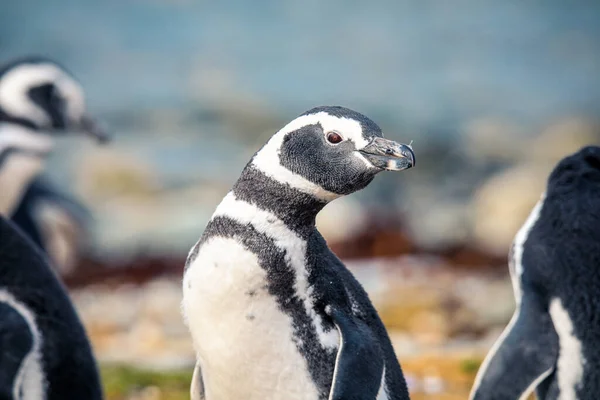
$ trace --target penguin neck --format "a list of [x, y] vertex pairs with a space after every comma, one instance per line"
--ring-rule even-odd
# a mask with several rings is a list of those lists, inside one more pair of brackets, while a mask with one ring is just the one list
[[239, 200], [250, 203], [263, 210], [271, 213], [284, 222], [289, 228], [297, 233], [302, 237], [307, 237], [315, 230], [316, 216], [328, 202], [292, 187], [288, 184], [279, 182], [271, 178], [249, 163], [232, 189], [233, 195]]
[[49, 136], [18, 124], [6, 123], [0, 123], [0, 193], [0, 215], [11, 216], [32, 179], [43, 170], [46, 155], [53, 149], [53, 139]]
[[35, 122], [29, 119], [17, 116], [11, 115], [5, 112], [1, 103], [0, 106], [0, 125], [9, 125], [32, 131], [41, 131], [42, 127]]

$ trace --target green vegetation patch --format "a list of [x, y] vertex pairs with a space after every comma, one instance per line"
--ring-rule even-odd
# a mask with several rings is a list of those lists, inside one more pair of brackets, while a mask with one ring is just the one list
[[190, 384], [193, 372], [192, 369], [183, 371], [179, 370], [167, 371], [159, 371], [143, 369], [139, 369], [134, 367], [121, 365], [103, 365], [100, 369], [106, 400], [113, 400], [150, 399], [171, 400], [188, 400]]

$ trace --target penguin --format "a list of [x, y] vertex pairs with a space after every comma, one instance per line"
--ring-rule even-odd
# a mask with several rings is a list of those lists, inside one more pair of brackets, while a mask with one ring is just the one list
[[516, 235], [509, 254], [509, 268], [516, 301], [516, 310], [510, 322], [488, 354], [479, 370], [470, 396], [470, 400], [503, 399], [526, 399], [535, 389], [538, 399], [590, 400], [597, 399], [600, 394], [600, 283], [600, 147], [588, 146], [563, 159], [555, 166], [548, 179], [545, 191], [527, 219]]
[[75, 253], [79, 245], [79, 237], [86, 235], [84, 221], [80, 218], [82, 206], [66, 200], [65, 196], [48, 182], [41, 183], [38, 178], [43, 171], [45, 158], [53, 149], [53, 137], [68, 131], [79, 131], [92, 136], [102, 143], [109, 139], [108, 134], [96, 121], [87, 114], [83, 89], [70, 72], [56, 62], [40, 57], [28, 57], [15, 60], [0, 69], [0, 214], [12, 218], [40, 247], [48, 252], [55, 265], [63, 272], [69, 272], [74, 264]]
[[50, 267], [44, 255], [24, 234], [15, 224], [0, 215], [0, 316], [0, 398], [15, 400], [50, 400], [81, 399], [102, 400], [102, 390], [97, 366], [83, 326], [64, 288]]
[[386, 170], [404, 170], [415, 166], [415, 156], [411, 146], [384, 139], [379, 125], [358, 112], [340, 106], [322, 106], [307, 111], [277, 132], [252, 158], [231, 190], [217, 207], [200, 239], [188, 254], [183, 280], [183, 315], [192, 337], [197, 357], [191, 388], [191, 399], [223, 400], [227, 399], [268, 400], [405, 400], [409, 398], [406, 382], [386, 330], [366, 292], [352, 274], [331, 251], [315, 226], [315, 217], [330, 201], [365, 188], [379, 172]]

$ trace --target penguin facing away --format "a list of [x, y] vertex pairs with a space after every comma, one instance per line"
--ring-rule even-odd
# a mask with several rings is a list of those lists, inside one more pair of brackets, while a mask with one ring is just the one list
[[364, 188], [383, 170], [404, 170], [414, 166], [415, 158], [412, 148], [383, 138], [380, 127], [364, 115], [342, 107], [327, 106], [314, 108], [295, 119], [274, 135], [254, 156], [244, 169], [239, 179], [217, 208], [198, 243], [190, 250], [183, 279], [183, 313], [193, 339], [198, 359], [191, 387], [191, 399], [332, 400], [405, 400], [409, 398], [406, 383], [385, 328], [363, 288], [343, 264], [330, 250], [315, 226], [316, 215], [330, 201]]
[[11, 222], [0, 216], [0, 319], [0, 398], [15, 400], [50, 400], [81, 399], [102, 400], [102, 392], [97, 367], [84, 329], [64, 288], [50, 268], [44, 256], [22, 232]]
[[[67, 70], [53, 61], [39, 57], [30, 57], [16, 60], [0, 69], [0, 214], [11, 218], [41, 247], [49, 251], [49, 255], [58, 266], [67, 269], [72, 265], [71, 256], [76, 245], [66, 232], [66, 225], [82, 232], [81, 221], [77, 207], [71, 207], [73, 202], [55, 201], [65, 197], [51, 185], [37, 183], [35, 178], [42, 172], [46, 156], [51, 152], [54, 142], [53, 137], [68, 131], [78, 131], [91, 135], [103, 143], [109, 138], [106, 133], [86, 112], [85, 99], [82, 87]], [[52, 243], [63, 243], [61, 252], [53, 251], [57, 246]], [[26, 205], [21, 204], [23, 200], [28, 201]]]
[[515, 238], [509, 257], [509, 267], [517, 305], [516, 310], [509, 324], [488, 354], [478, 373], [470, 398], [474, 400], [525, 399], [535, 389], [538, 399], [590, 400], [597, 399], [600, 394], [600, 265], [600, 147], [589, 146], [561, 160], [549, 177], [546, 190]]

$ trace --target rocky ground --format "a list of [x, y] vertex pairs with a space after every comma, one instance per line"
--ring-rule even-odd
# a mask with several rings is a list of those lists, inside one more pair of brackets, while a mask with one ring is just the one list
[[[512, 288], [504, 271], [461, 269], [452, 268], [439, 257], [406, 257], [347, 261], [347, 264], [366, 288], [389, 330], [394, 346], [403, 366], [414, 399], [465, 399], [482, 358], [512, 314], [513, 308]], [[128, 279], [128, 283], [112, 281], [72, 289], [72, 296], [86, 326], [99, 361], [104, 367], [104, 380], [110, 399], [178, 399], [187, 394], [189, 378], [194, 361], [190, 337], [180, 315], [181, 290], [179, 274], [167, 272], [161, 276], [138, 282]]]

